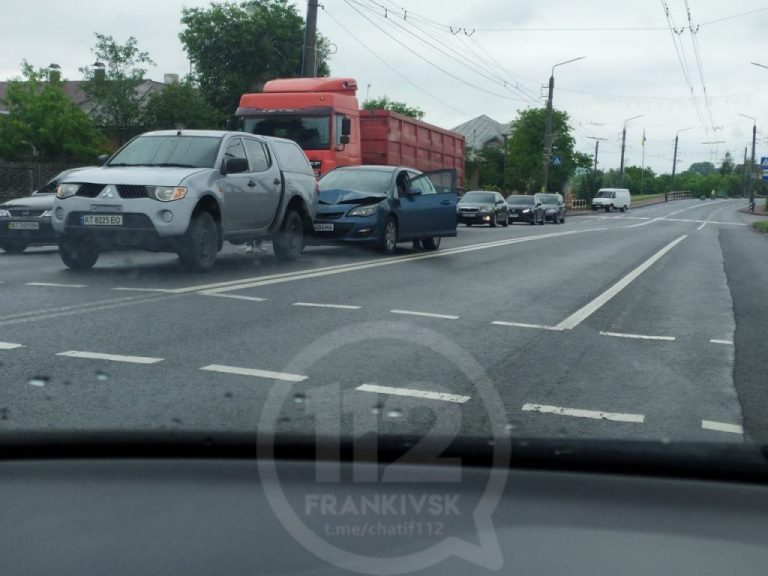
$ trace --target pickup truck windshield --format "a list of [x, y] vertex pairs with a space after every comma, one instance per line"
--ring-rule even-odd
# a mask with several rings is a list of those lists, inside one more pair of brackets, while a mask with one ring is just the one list
[[462, 197], [461, 202], [478, 203], [495, 203], [495, 196], [493, 193], [479, 192], [468, 192]]
[[268, 115], [264, 116], [249, 116], [245, 118], [244, 131], [255, 134], [285, 138], [295, 141], [305, 150], [318, 150], [330, 148], [330, 116], [277, 115]]
[[321, 190], [342, 189], [364, 192], [383, 193], [387, 193], [392, 176], [392, 172], [383, 170], [349, 170], [343, 169], [330, 172], [320, 179], [319, 184]]
[[128, 144], [111, 159], [108, 166], [172, 166], [202, 168], [214, 168], [220, 142], [218, 137], [198, 136], [168, 136], [146, 135], [135, 139]]

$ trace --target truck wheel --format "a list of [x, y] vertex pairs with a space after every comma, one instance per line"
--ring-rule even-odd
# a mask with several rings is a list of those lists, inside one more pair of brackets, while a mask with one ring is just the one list
[[389, 217], [385, 224], [382, 236], [380, 240], [380, 244], [385, 254], [390, 255], [394, 253], [397, 245], [398, 229], [398, 225], [394, 218]]
[[435, 251], [439, 249], [441, 242], [441, 237], [437, 236], [438, 237], [433, 237], [427, 238], [422, 240], [422, 244], [425, 250], [431, 251]]
[[83, 242], [63, 239], [59, 243], [59, 254], [64, 264], [69, 268], [75, 270], [86, 270], [90, 269], [94, 266], [100, 255], [98, 250], [92, 246], [90, 246]]
[[295, 261], [302, 253], [304, 246], [303, 224], [301, 215], [295, 209], [289, 209], [283, 222], [281, 229], [273, 240], [273, 247], [275, 254], [279, 260], [286, 261]]
[[9, 254], [19, 254], [23, 252], [28, 247], [28, 243], [23, 241], [15, 240], [8, 240], [0, 243], [0, 248], [4, 251]]
[[194, 216], [184, 237], [178, 255], [183, 266], [190, 271], [199, 272], [206, 272], [212, 269], [218, 253], [218, 232], [217, 225], [210, 213], [205, 211]]

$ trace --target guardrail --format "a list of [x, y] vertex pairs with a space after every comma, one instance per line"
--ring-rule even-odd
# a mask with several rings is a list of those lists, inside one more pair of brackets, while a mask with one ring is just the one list
[[[641, 195], [632, 197], [632, 205], [639, 206], [665, 202], [665, 194], [656, 194], [654, 195]], [[574, 211], [588, 211], [591, 207], [591, 202], [583, 199], [575, 199], [568, 205], [568, 209]], [[690, 199], [693, 197], [691, 191], [672, 191], [668, 193], [668, 200], [675, 200]]]

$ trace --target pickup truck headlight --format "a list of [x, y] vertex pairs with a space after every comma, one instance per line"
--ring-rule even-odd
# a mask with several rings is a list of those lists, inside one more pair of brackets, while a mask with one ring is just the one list
[[376, 204], [372, 205], [369, 205], [357, 207], [353, 209], [348, 212], [348, 216], [357, 217], [370, 217], [374, 215], [378, 212], [379, 206]]
[[56, 197], [60, 199], [64, 199], [76, 195], [80, 187], [80, 184], [60, 184], [57, 189]]
[[186, 196], [188, 189], [185, 187], [174, 187], [159, 186], [155, 187], [147, 187], [149, 197], [162, 202], [168, 202], [182, 199]]

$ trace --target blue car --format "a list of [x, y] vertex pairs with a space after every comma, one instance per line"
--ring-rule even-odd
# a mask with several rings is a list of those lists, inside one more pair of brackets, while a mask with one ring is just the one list
[[456, 170], [442, 170], [423, 173], [415, 169], [399, 166], [348, 166], [338, 168], [324, 175], [319, 181], [320, 190], [318, 211], [314, 223], [315, 237], [326, 240], [337, 240], [352, 243], [379, 245], [387, 255], [393, 253], [398, 242], [411, 241], [427, 250], [438, 250], [442, 237], [456, 237]]

